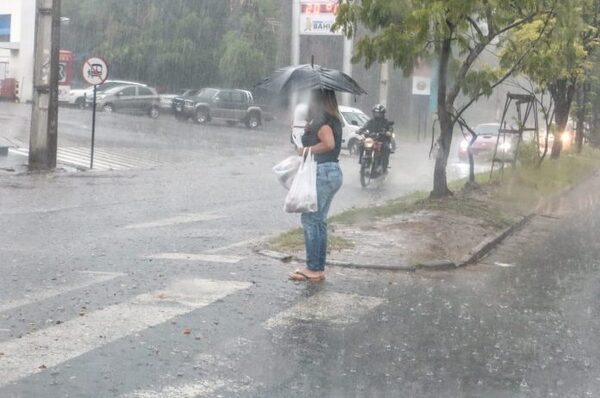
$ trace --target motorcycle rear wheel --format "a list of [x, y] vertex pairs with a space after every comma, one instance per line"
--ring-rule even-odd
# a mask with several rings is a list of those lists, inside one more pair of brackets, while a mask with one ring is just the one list
[[371, 177], [367, 173], [368, 167], [367, 163], [363, 161], [361, 165], [360, 174], [360, 179], [361, 185], [364, 189], [365, 188], [369, 185], [371, 181]]

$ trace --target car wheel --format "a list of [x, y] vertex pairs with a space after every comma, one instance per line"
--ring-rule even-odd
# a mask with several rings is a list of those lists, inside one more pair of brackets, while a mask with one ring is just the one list
[[207, 110], [203, 109], [198, 109], [196, 112], [195, 121], [199, 124], [205, 124], [208, 120], [208, 114]]
[[159, 117], [160, 116], [160, 112], [158, 108], [155, 106], [154, 106], [150, 108], [149, 112], [149, 116], [153, 119], [155, 119]]
[[358, 154], [359, 150], [359, 144], [357, 140], [355, 139], [354, 139], [349, 142], [348, 147], [349, 154], [353, 156]]
[[112, 113], [115, 111], [115, 108], [113, 104], [109, 103], [106, 103], [102, 108], [102, 110], [103, 112]]
[[260, 124], [260, 117], [255, 111], [248, 116], [248, 118], [246, 122], [246, 126], [251, 129], [257, 129]]

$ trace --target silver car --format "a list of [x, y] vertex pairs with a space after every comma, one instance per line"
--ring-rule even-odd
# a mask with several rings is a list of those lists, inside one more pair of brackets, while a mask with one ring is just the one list
[[146, 114], [153, 118], [159, 117], [160, 113], [160, 98], [156, 91], [151, 87], [140, 85], [126, 85], [111, 88], [97, 95], [97, 108], [105, 112], [120, 112], [127, 113]]

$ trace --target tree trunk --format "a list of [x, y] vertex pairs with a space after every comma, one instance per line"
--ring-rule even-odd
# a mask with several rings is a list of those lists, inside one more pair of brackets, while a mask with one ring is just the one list
[[550, 85], [549, 89], [555, 103], [555, 123], [554, 140], [551, 153], [551, 159], [559, 159], [562, 148], [562, 134], [565, 130], [567, 124], [573, 98], [575, 93], [576, 83], [576, 79], [562, 79], [556, 81]]
[[585, 122], [585, 118], [587, 111], [587, 102], [588, 100], [587, 91], [583, 85], [579, 85], [577, 89], [577, 111], [576, 115], [577, 119], [576, 134], [576, 150], [578, 154], [582, 152], [584, 138]]
[[447, 185], [447, 175], [446, 171], [452, 138], [454, 121], [453, 123], [452, 116], [448, 110], [448, 106], [453, 104], [447, 104], [447, 77], [448, 65], [450, 57], [452, 41], [451, 34], [445, 38], [440, 49], [440, 59], [439, 64], [437, 108], [440, 127], [440, 135], [437, 141], [438, 147], [434, 170], [434, 179], [433, 190], [430, 195], [432, 198], [439, 198], [453, 195]]
[[554, 141], [552, 147], [551, 155], [551, 159], [558, 159], [561, 153], [563, 145], [562, 140], [562, 134], [565, 130], [568, 120], [570, 105], [568, 105], [563, 101], [560, 103], [556, 102], [555, 118], [555, 122]]

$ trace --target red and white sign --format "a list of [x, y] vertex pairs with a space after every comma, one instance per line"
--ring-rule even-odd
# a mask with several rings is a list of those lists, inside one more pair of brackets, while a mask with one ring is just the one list
[[64, 50], [60, 50], [59, 55], [59, 85], [70, 86], [73, 76], [73, 72], [74, 56], [72, 52]]
[[103, 83], [108, 77], [109, 71], [108, 64], [102, 58], [96, 57], [92, 57], [87, 59], [83, 62], [82, 71], [82, 76], [84, 80], [88, 83], [92, 85], [98, 85]]
[[339, 0], [300, 0], [300, 35], [341, 35], [341, 32], [331, 32], [331, 28], [335, 22], [336, 17], [339, 5]]

